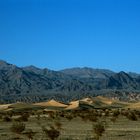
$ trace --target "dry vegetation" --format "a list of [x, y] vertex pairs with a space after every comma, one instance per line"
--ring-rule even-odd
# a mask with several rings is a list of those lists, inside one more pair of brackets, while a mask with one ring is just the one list
[[[18, 139], [25, 140], [140, 140], [140, 109], [127, 109], [126, 107], [122, 108], [97, 108], [99, 109], [92, 108], [86, 109], [88, 108], [77, 108], [68, 110], [68, 104], [65, 109], [60, 108], [56, 110], [40, 108], [38, 106], [36, 108], [32, 106], [26, 105], [26, 107], [22, 104], [18, 103], [13, 105], [5, 110], [0, 110], [0, 140], [14, 140]], [[87, 98], [81, 101], [89, 102], [93, 104], [93, 102], [99, 105], [100, 103], [101, 97], [97, 97], [98, 100], [92, 100], [92, 101]], [[104, 104], [106, 103], [111, 104], [112, 101], [103, 99]], [[49, 103], [54, 103], [58, 105], [54, 100]], [[53, 107], [57, 107], [54, 104]], [[77, 103], [76, 101], [72, 104]]]

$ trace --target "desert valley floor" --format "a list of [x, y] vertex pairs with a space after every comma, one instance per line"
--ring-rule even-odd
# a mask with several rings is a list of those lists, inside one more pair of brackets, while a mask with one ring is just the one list
[[82, 140], [140, 140], [140, 102], [135, 103], [121, 102], [121, 101], [109, 99], [104, 97], [99, 96], [92, 98], [85, 98], [81, 100], [75, 101], [70, 102], [69, 104], [65, 104], [54, 100], [50, 100], [50, 101], [31, 104], [23, 103], [20, 102], [12, 104], [8, 104], [0, 105], [0, 140], [13, 140], [17, 139], [26, 140]]

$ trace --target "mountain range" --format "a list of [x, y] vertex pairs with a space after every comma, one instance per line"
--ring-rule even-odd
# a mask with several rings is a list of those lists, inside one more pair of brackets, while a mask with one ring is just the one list
[[46, 68], [42, 69], [38, 68], [34, 66], [21, 67], [15, 66], [17, 65], [10, 64], [0, 59], [0, 103], [11, 103], [19, 101], [30, 102], [36, 102], [48, 100], [52, 99], [56, 99], [60, 101], [67, 102], [85, 97], [91, 97], [101, 95], [111, 98], [117, 98], [121, 100], [127, 100], [131, 101], [140, 100], [140, 74], [129, 72], [131, 73], [127, 73], [123, 71], [117, 73], [110, 70], [102, 69], [95, 69], [86, 67], [82, 68], [76, 68], [66, 69], [58, 71], [54, 71]]

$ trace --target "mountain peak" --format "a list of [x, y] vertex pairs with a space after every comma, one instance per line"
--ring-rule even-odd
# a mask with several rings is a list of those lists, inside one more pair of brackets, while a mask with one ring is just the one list
[[0, 65], [7, 65], [8, 63], [6, 61], [2, 60], [0, 60]]
[[41, 73], [42, 69], [39, 68], [33, 65], [28, 65], [30, 66], [23, 67], [23, 70], [30, 72], [36, 73], [37, 74]]
[[81, 78], [96, 78], [103, 79], [111, 76], [115, 73], [114, 72], [109, 70], [103, 69], [96, 69], [87, 67], [79, 68], [75, 67], [77, 68], [65, 69], [60, 72], [66, 73], [64, 74], [75, 76]]
[[127, 77], [131, 78], [131, 76], [127, 73], [123, 71], [121, 71], [116, 75], [123, 77]]
[[[122, 71], [118, 73], [113, 72], [109, 70], [101, 69], [96, 69], [87, 67], [66, 69], [61, 71], [54, 71], [47, 69], [41, 69], [36, 67], [32, 65], [27, 67], [21, 67], [21, 68], [14, 65], [8, 63], [4, 61], [0, 60], [0, 97], [2, 94], [2, 101], [8, 98], [8, 102], [12, 102], [21, 99], [21, 101], [40, 101], [51, 99], [60, 99], [60, 101], [63, 101], [73, 99], [79, 100], [79, 96], [81, 98], [90, 97], [94, 96], [94, 92], [97, 95], [101, 95], [110, 91], [114, 93], [110, 93], [109, 94], [110, 97], [110, 94], [114, 96], [115, 90], [123, 90], [119, 92], [123, 92], [125, 90], [132, 92], [132, 91], [135, 92], [136, 90], [140, 92], [140, 78], [134, 78], [128, 73]], [[57, 104], [56, 101], [52, 100], [49, 103]], [[85, 101], [89, 101], [90, 103], [90, 99], [87, 98], [83, 100]], [[14, 96], [9, 96], [12, 95]], [[74, 105], [75, 107], [75, 102]]]
[[6, 69], [7, 71], [9, 68], [13, 68], [12, 69], [16, 67], [15, 65], [7, 63], [6, 61], [0, 60], [0, 69], [4, 69], [2, 70]]
[[30, 66], [23, 67], [23, 69], [30, 70], [41, 70], [41, 69], [33, 65], [28, 65]]

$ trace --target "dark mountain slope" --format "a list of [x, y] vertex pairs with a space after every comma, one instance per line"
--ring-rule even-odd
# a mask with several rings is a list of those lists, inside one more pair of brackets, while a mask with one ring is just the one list
[[[29, 101], [31, 102], [47, 100], [49, 98], [58, 98], [63, 101], [72, 99], [80, 99], [81, 97], [92, 96], [100, 94], [108, 95], [105, 93], [109, 93], [108, 96], [112, 96], [111, 95], [115, 96], [117, 93], [120, 97], [122, 92], [123, 94], [125, 90], [128, 94], [133, 92], [134, 93], [137, 91], [138, 94], [140, 90], [140, 77], [132, 77], [128, 74], [124, 72], [117, 73], [107, 70], [87, 68], [76, 68], [59, 71], [54, 71], [47, 69], [41, 69], [34, 66], [25, 67], [21, 68], [14, 65], [8, 63], [4, 61], [0, 61], [0, 102], [6, 102], [25, 101]], [[119, 90], [119, 92], [115, 91]]]
[[60, 72], [53, 71], [46, 69], [39, 69], [35, 67], [32, 67], [20, 68], [2, 61], [0, 64], [0, 96], [8, 97], [9, 95], [12, 96], [16, 97], [17, 96], [23, 96], [27, 95], [28, 96], [32, 95], [36, 95], [38, 96], [43, 94], [46, 95], [51, 92], [51, 93], [64, 92], [70, 92], [74, 91], [76, 92], [87, 91], [88, 87], [86, 84], [78, 80], [64, 74]]
[[133, 78], [138, 78], [140, 75], [140, 74], [132, 72], [127, 73]]
[[140, 89], [140, 85], [135, 78], [133, 78], [128, 74], [122, 71], [123, 72], [120, 72], [114, 75], [109, 78], [108, 87], [112, 89], [112, 88], [115, 89]]
[[113, 71], [102, 69], [96, 69], [84, 67], [85, 68], [75, 68], [62, 70], [61, 72], [65, 73], [65, 74], [80, 78], [94, 78], [101, 79], [105, 79], [113, 75], [115, 73]]

